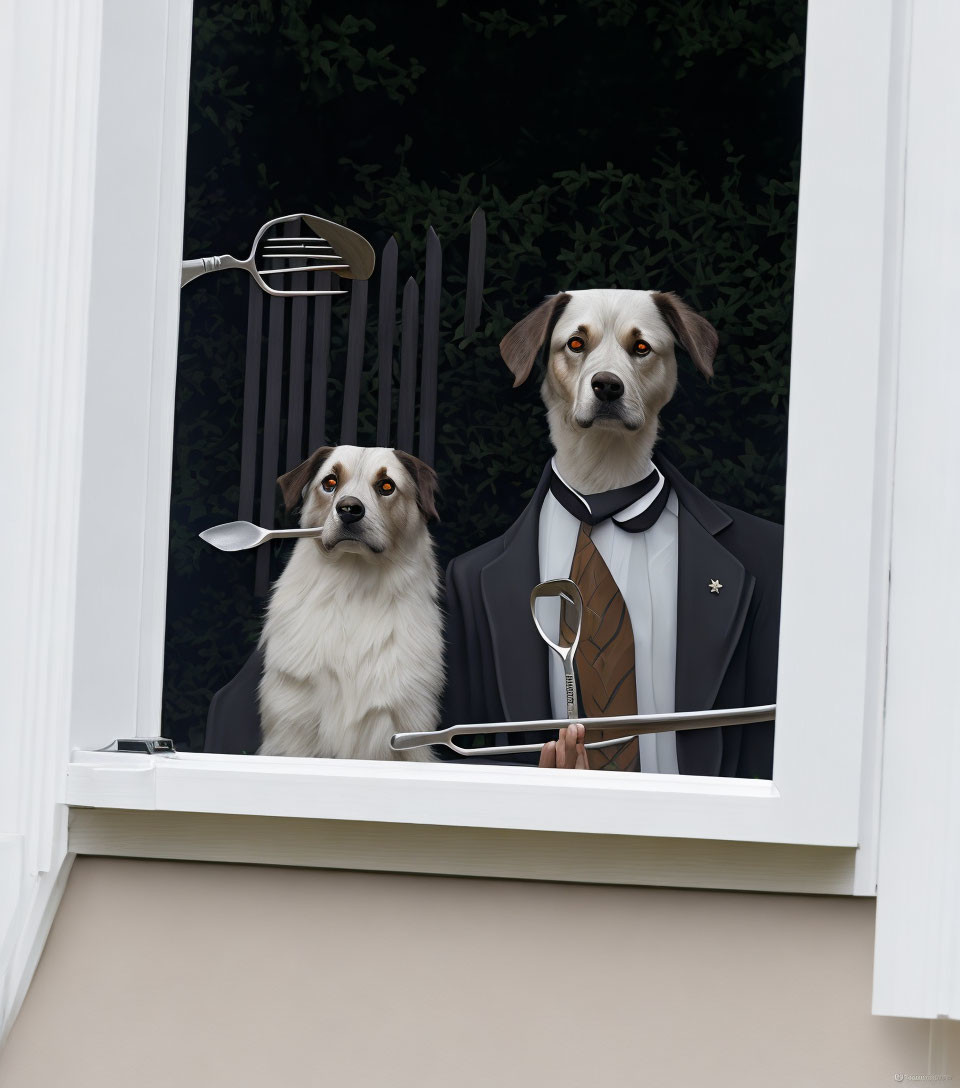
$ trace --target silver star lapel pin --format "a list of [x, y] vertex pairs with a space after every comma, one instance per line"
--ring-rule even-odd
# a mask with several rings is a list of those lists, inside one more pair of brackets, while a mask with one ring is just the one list
[[721, 583], [718, 579], [712, 579], [708, 585], [709, 591], [714, 594], [719, 594], [723, 587]]

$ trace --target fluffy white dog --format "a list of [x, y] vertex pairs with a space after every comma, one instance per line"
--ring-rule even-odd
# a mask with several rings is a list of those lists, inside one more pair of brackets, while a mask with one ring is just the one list
[[388, 745], [393, 732], [436, 729], [443, 678], [442, 618], [438, 599], [439, 573], [427, 525], [435, 518], [435, 471], [417, 458], [392, 448], [322, 447], [279, 481], [287, 510], [303, 499], [300, 527], [324, 527], [320, 537], [298, 539], [287, 566], [273, 588], [261, 640], [265, 662], [259, 693], [263, 740], [259, 755], [431, 760], [429, 747], [395, 754]]

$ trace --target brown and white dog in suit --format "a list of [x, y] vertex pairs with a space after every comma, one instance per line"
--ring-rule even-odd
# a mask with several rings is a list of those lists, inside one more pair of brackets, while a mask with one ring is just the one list
[[[661, 602], [655, 617], [633, 608], [639, 658], [643, 623], [651, 633], [650, 670], [637, 670], [638, 688], [647, 682], [659, 702], [639, 709], [665, 712], [771, 704], [775, 703], [782, 543], [782, 527], [707, 498], [655, 451], [660, 412], [673, 395], [677, 380], [677, 348], [684, 349], [702, 375], [711, 376], [719, 337], [710, 323], [672, 293], [640, 290], [583, 290], [553, 294], [506, 333], [500, 353], [518, 385], [529, 378], [540, 356], [544, 371], [541, 390], [556, 456], [546, 467], [529, 505], [504, 535], [454, 559], [447, 568], [447, 695], [442, 723], [517, 721], [559, 716], [551, 687], [549, 653], [533, 626], [528, 605], [531, 588], [546, 577], [568, 577], [577, 522], [554, 499], [587, 505], [650, 481], [665, 502], [655, 529], [666, 541], [661, 550], [673, 561], [641, 568], [651, 580], [650, 600]], [[671, 733], [673, 749], [650, 758], [652, 768], [686, 774], [770, 777], [772, 770], [773, 722]], [[499, 743], [533, 743], [549, 737], [505, 735]], [[638, 570], [634, 561], [621, 563], [621, 572]], [[635, 585], [623, 583], [623, 596], [628, 599]], [[567, 767], [577, 753], [567, 746]], [[622, 553], [631, 546], [622, 540], [615, 546]], [[555, 543], [559, 525], [568, 536]]]

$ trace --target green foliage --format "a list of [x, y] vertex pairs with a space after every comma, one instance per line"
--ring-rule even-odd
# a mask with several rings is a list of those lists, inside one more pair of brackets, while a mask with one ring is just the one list
[[[522, 509], [549, 452], [536, 380], [514, 391], [496, 348], [505, 330], [546, 294], [565, 287], [641, 287], [676, 290], [715, 324], [722, 336], [716, 378], [708, 385], [683, 358], [677, 395], [664, 413], [661, 446], [708, 495], [769, 518], [782, 516], [796, 206], [804, 2], [800, 0], [567, 0], [527, 0], [505, 9], [478, 11], [442, 0], [416, 18], [435, 22], [442, 50], [390, 4], [365, 4], [362, 16], [306, 0], [197, 3], [195, 29], [186, 225], [186, 255], [243, 251], [267, 214], [313, 209], [361, 229], [380, 246], [393, 233], [399, 244], [401, 278], [421, 275], [425, 231], [432, 223], [444, 246], [437, 456], [442, 489], [437, 545], [444, 559], [502, 532]], [[236, 671], [257, 638], [263, 604], [253, 598], [253, 557], [217, 554], [196, 542], [198, 529], [236, 516], [247, 283], [223, 274], [196, 282], [183, 293], [173, 488], [164, 729], [181, 743], [200, 744], [209, 696]], [[463, 297], [470, 216], [480, 206], [487, 214], [486, 287], [480, 329], [463, 337]], [[596, 92], [593, 120], [577, 115], [555, 141], [544, 138], [564, 119], [556, 113], [555, 65], [574, 48], [590, 75], [576, 93]], [[488, 67], [491, 54], [542, 67], [513, 118], [484, 103], [501, 78]], [[360, 442], [375, 437], [376, 377], [368, 366], [361, 395]], [[627, 92], [644, 111], [631, 140], [619, 135]], [[446, 93], [466, 115], [462, 125], [433, 123]], [[342, 364], [345, 321], [334, 322], [333, 357]], [[726, 115], [710, 96], [721, 77], [731, 102]], [[367, 343], [371, 363], [377, 328], [372, 306]], [[340, 394], [336, 376], [329, 391], [334, 411]], [[642, 79], [622, 63], [635, 54]], [[712, 109], [729, 122], [712, 124]]]
[[462, 17], [464, 26], [489, 40], [500, 34], [512, 37], [519, 35], [530, 39], [540, 30], [559, 25], [565, 17], [563, 14], [541, 15], [533, 22], [518, 18], [503, 9], [491, 12], [480, 12], [475, 18], [464, 11]]

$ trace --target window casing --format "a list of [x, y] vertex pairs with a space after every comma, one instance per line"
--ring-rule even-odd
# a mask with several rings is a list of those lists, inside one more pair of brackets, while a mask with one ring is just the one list
[[[138, 757], [94, 753], [118, 736], [159, 733], [163, 614], [176, 354], [190, 22], [178, 2], [153, 17], [109, 3], [105, 9], [95, 230], [91, 338], [84, 437], [78, 592], [77, 683], [65, 801], [74, 805], [578, 833], [856, 848], [856, 890], [872, 894], [875, 884], [876, 782], [885, 645], [892, 433], [891, 395], [896, 359], [884, 332], [896, 303], [902, 161], [901, 103], [890, 92], [897, 61], [893, 11], [885, 6], [865, 22], [844, 7], [813, 0], [809, 12], [794, 313], [777, 736], [773, 782], [663, 776], [543, 775], [517, 768], [413, 765], [201, 755]], [[102, 547], [102, 514], [117, 493], [134, 497], [134, 516], [117, 520], [109, 552]], [[120, 278], [113, 271], [118, 255], [139, 251], [149, 256]], [[132, 155], [129, 144], [133, 131], [158, 133]], [[118, 465], [116, 419], [121, 405], [124, 457]], [[136, 71], [130, 69], [131, 40], [142, 43]]]
[[[960, 14], [952, 4], [883, 0], [870, 7], [810, 0], [794, 317], [778, 734], [773, 782], [606, 775], [476, 767], [435, 767], [214, 756], [142, 757], [96, 752], [117, 737], [158, 733], [191, 19], [189, 0], [143, 5], [101, 0], [73, 6], [13, 0], [14, 32], [5, 42], [9, 94], [0, 98], [5, 240], [64, 257], [61, 267], [18, 265], [0, 293], [12, 346], [0, 409], [10, 554], [5, 565], [0, 745], [1, 1035], [24, 995], [76, 851], [545, 879], [878, 895], [874, 1012], [885, 1015], [960, 1018], [960, 957], [955, 939], [960, 838], [954, 787], [960, 764], [956, 735], [954, 542], [960, 535], [960, 509], [941, 479], [956, 457], [953, 305], [958, 289], [960, 155], [955, 130], [941, 120], [960, 111], [951, 44], [960, 33]], [[909, 348], [910, 373], [897, 382], [901, 344]], [[883, 739], [883, 840], [878, 840]]]

